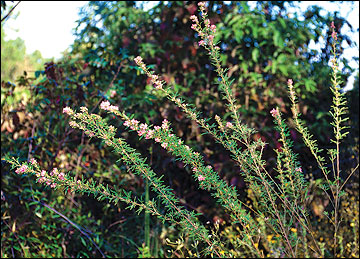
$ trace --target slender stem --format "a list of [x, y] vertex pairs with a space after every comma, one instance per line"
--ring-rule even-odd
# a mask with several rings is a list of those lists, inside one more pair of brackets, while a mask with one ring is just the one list
[[11, 13], [17, 6], [21, 1], [19, 1], [9, 12], [5, 17], [1, 19], [1, 22], [3, 22]]

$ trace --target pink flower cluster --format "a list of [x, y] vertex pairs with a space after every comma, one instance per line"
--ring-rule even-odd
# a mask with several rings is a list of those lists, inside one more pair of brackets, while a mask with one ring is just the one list
[[140, 125], [140, 130], [138, 130], [138, 135], [141, 136], [145, 134], [148, 126], [148, 125], [143, 123], [141, 124]]
[[191, 18], [192, 22], [197, 23], [199, 22], [197, 16], [196, 15], [192, 15], [191, 17], [190, 15], [190, 20]]
[[69, 124], [72, 128], [75, 128], [80, 126], [74, 121], [70, 121]]
[[154, 84], [156, 89], [162, 89], [163, 83], [162, 81], [158, 80], [158, 76], [156, 75], [151, 75], [151, 80], [153, 84]]
[[89, 111], [88, 110], [86, 107], [82, 106], [81, 108], [80, 106], [80, 111], [84, 113]]
[[279, 113], [278, 109], [273, 108], [270, 112], [273, 117], [276, 118], [278, 115], [279, 117]]
[[[42, 170], [40, 174], [39, 172], [37, 175], [38, 179], [39, 177], [38, 182], [41, 183], [45, 183], [52, 188], [55, 188], [57, 184], [54, 182], [52, 181], [54, 180], [48, 177], [47, 178], [46, 171], [44, 170]], [[60, 173], [57, 168], [55, 168], [50, 172], [50, 176], [57, 178], [62, 181], [64, 181], [65, 180], [64, 173]]]
[[117, 92], [115, 90], [111, 90], [110, 93], [110, 98], [112, 98], [116, 96]]
[[198, 5], [202, 13], [202, 16], [205, 16], [206, 14], [205, 2], [199, 2]]
[[32, 165], [36, 165], [37, 163], [36, 159], [32, 158], [31, 157], [30, 162]]
[[[203, 175], [199, 174], [201, 175], [198, 175], [198, 180], [201, 181], [205, 180], [206, 179]], [[195, 173], [199, 171], [198, 170], [195, 166], [193, 169], [194, 174]]]
[[148, 132], [146, 134], [145, 139], [149, 139], [153, 138], [154, 134], [154, 130], [148, 130]]
[[137, 126], [139, 122], [138, 120], [134, 119], [130, 120], [128, 120], [124, 122], [124, 125], [127, 127], [129, 127], [133, 130], [137, 130]]
[[18, 173], [16, 174], [24, 173], [28, 171], [28, 166], [24, 164], [14, 172]]
[[230, 122], [227, 122], [226, 125], [227, 128], [232, 128], [233, 126], [234, 125]]
[[[213, 45], [214, 35], [216, 32], [216, 25], [211, 25], [211, 24], [210, 20], [206, 18], [205, 6], [205, 2], [201, 2], [198, 4], [202, 13], [202, 16], [204, 20], [204, 24], [206, 28], [207, 29], [202, 30], [197, 17], [193, 15], [189, 18], [194, 22], [191, 26], [191, 29], [195, 30], [199, 35], [199, 36], [203, 39], [198, 42], [199, 46], [204, 46], [208, 45], [211, 46]], [[219, 49], [219, 46], [214, 48]]]
[[167, 120], [165, 118], [162, 123], [162, 126], [161, 126], [164, 130], [168, 130], [169, 129], [169, 125]]
[[201, 181], [205, 180], [205, 177], [201, 175], [199, 175], [198, 178], [199, 181]]
[[59, 180], [63, 180], [61, 181], [65, 180], [64, 175], [65, 177], [64, 173], [60, 172], [62, 173], [59, 172], [57, 168], [55, 168], [50, 172], [50, 176], [54, 176], [59, 178]]
[[112, 105], [111, 106], [109, 101], [104, 101], [100, 104], [100, 108], [104, 110], [113, 111], [111, 112], [116, 111], [118, 111], [119, 108], [116, 106]]
[[139, 56], [137, 56], [134, 60], [137, 65], [144, 70], [146, 70], [146, 67], [141, 57]]
[[297, 172], [302, 172], [302, 168], [300, 167], [299, 167], [294, 170]]
[[65, 113], [71, 116], [72, 114], [73, 116], [74, 112], [70, 107], [66, 107], [64, 108], [63, 109], [63, 113]]
[[163, 81], [159, 80], [159, 79], [158, 75], [154, 75], [152, 74], [147, 70], [145, 65], [141, 57], [139, 56], [134, 59], [134, 60], [137, 65], [144, 71], [145, 71], [148, 76], [149, 77], [151, 78], [151, 82], [154, 84], [156, 89], [162, 89], [164, 84]]
[[331, 28], [334, 29], [335, 29], [334, 21], [332, 21], [331, 24]]
[[333, 20], [331, 23], [332, 33], [332, 37], [336, 42], [337, 38], [337, 34], [335, 30], [335, 26]]
[[[54, 168], [50, 173], [48, 176], [47, 173], [45, 170], [40, 171], [42, 172], [37, 172], [36, 174], [39, 183], [44, 183], [51, 187], [51, 188], [55, 188], [57, 184], [55, 183], [53, 178], [63, 181], [65, 180], [65, 176], [64, 173], [60, 173], [57, 168]], [[24, 164], [14, 171], [18, 174], [25, 173], [29, 171], [29, 169], [28, 165]], [[37, 165], [37, 161], [33, 158], [29, 160], [32, 165]]]
[[[161, 130], [162, 129], [166, 131], [169, 129], [169, 124], [168, 120], [164, 119], [161, 126], [154, 126], [154, 130], [150, 129], [148, 125], [142, 122], [139, 126], [139, 121], [134, 119], [130, 120], [128, 120], [124, 122], [124, 126], [129, 127], [133, 130], [136, 130], [139, 136], [141, 136], [145, 135], [145, 139], [150, 139], [154, 138], [155, 137], [155, 141], [156, 142], [160, 143], [161, 142], [161, 138], [160, 137], [156, 137], [155, 136], [155, 133]], [[160, 145], [164, 148], [167, 148], [169, 144], [164, 142]], [[174, 134], [169, 134], [170, 138]]]
[[84, 130], [86, 131], [84, 133], [90, 137], [94, 137], [96, 135], [94, 133], [88, 130]]

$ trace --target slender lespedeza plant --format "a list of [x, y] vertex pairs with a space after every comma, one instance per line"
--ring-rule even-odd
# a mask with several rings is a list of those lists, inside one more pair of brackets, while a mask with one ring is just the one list
[[[280, 135], [281, 148], [275, 150], [277, 157], [276, 170], [278, 174], [274, 179], [265, 168], [266, 162], [262, 158], [262, 153], [266, 144], [260, 139], [254, 141], [251, 137], [256, 131], [242, 123], [237, 109], [236, 100], [231, 87], [232, 82], [226, 73], [227, 70], [221, 67], [219, 42], [215, 42], [216, 26], [210, 23], [204, 2], [199, 2], [200, 20], [194, 14], [190, 18], [193, 22], [191, 28], [195, 30], [200, 38], [199, 45], [205, 48], [218, 75], [218, 85], [228, 110], [231, 114], [232, 121], [225, 121], [218, 115], [213, 118], [202, 118], [201, 113], [189, 105], [162, 80], [146, 66], [141, 57], [136, 57], [135, 62], [151, 80], [156, 90], [164, 93], [166, 97], [182, 110], [185, 114], [231, 153], [231, 157], [240, 168], [242, 174], [257, 202], [257, 206], [253, 208], [246, 205], [239, 198], [235, 188], [230, 187], [219, 175], [211, 165], [206, 165], [201, 155], [185, 144], [183, 140], [175, 135], [168, 120], [164, 119], [161, 125], [150, 125], [140, 122], [107, 101], [101, 103], [100, 108], [117, 116], [130, 131], [136, 131], [140, 139], [152, 140], [178, 159], [184, 162], [191, 170], [193, 178], [198, 182], [201, 189], [208, 190], [229, 214], [232, 221], [228, 223], [238, 227], [241, 236], [230, 242], [235, 249], [250, 257], [280, 256], [285, 257], [324, 257], [324, 249], [314, 236], [308, 216], [306, 205], [308, 184], [304, 177], [301, 165], [292, 149], [293, 143], [289, 138], [289, 130], [277, 107], [271, 110], [276, 129]], [[116, 137], [116, 129], [97, 114], [89, 114], [87, 107], [80, 107], [80, 112], [76, 113], [73, 109], [66, 107], [62, 111], [71, 117], [70, 126], [84, 131], [90, 138], [96, 137], [101, 139], [119, 155], [121, 161], [128, 165], [129, 169], [150, 183], [152, 190], [165, 208], [164, 213], [158, 209], [155, 200], [144, 201], [128, 192], [102, 185], [91, 180], [76, 180], [68, 173], [64, 173], [55, 168], [50, 172], [41, 169], [35, 159], [20, 164], [16, 158], [5, 157], [19, 175], [26, 173], [36, 175], [37, 182], [46, 184], [52, 188], [62, 188], [67, 191], [92, 194], [100, 200], [116, 203], [120, 201], [128, 204], [130, 209], [136, 209], [139, 213], [144, 210], [161, 219], [179, 226], [196, 242], [202, 243], [204, 248], [199, 256], [232, 257], [236, 256], [216, 234], [211, 235], [208, 229], [197, 218], [198, 214], [189, 211], [179, 204], [179, 200], [170, 188], [165, 185], [135, 149], [131, 148], [124, 138]], [[337, 233], [339, 225], [338, 212], [342, 187], [355, 171], [354, 169], [344, 182], [340, 177], [339, 153], [340, 142], [347, 134], [342, 123], [348, 119], [344, 117], [346, 101], [339, 88], [339, 72], [336, 48], [337, 36], [332, 23], [333, 37], [332, 82], [333, 104], [331, 112], [335, 136], [333, 142], [337, 148], [329, 150], [330, 161], [333, 165], [333, 180], [331, 180], [325, 159], [301, 118], [297, 106], [297, 101], [292, 79], [288, 80], [289, 92], [296, 129], [302, 134], [304, 140], [324, 174], [327, 184], [324, 188], [325, 194], [329, 196], [334, 208], [333, 220], [334, 228], [334, 257], [337, 253]], [[269, 242], [269, 234], [276, 237], [276, 248], [273, 242]], [[208, 124], [214, 119], [216, 123]]]

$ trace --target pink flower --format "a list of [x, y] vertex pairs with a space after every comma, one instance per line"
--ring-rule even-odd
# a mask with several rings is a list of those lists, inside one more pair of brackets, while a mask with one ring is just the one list
[[201, 46], [205, 45], [205, 42], [202, 40], [201, 39], [198, 43], [200, 47]]
[[205, 2], [199, 2], [198, 5], [199, 7], [204, 6], [205, 6]]
[[88, 111], [89, 110], [85, 107], [80, 107], [80, 111], [84, 113]]
[[294, 170], [297, 172], [302, 172], [302, 168], [300, 167], [299, 167]]
[[157, 81], [158, 79], [158, 75], [152, 75], [151, 77], [153, 82]]
[[40, 175], [43, 177], [46, 175], [46, 171], [44, 170], [42, 170]]
[[112, 105], [107, 109], [110, 111], [115, 112], [113, 111], [117, 111], [120, 109], [116, 106]]
[[205, 180], [205, 177], [201, 175], [199, 175], [198, 178], [199, 181], [201, 181]]
[[230, 122], [227, 122], [226, 125], [227, 128], [232, 128], [233, 126], [234, 125]]
[[141, 64], [142, 62], [142, 58], [139, 56], [137, 56], [134, 60], [137, 64]]
[[211, 25], [210, 28], [214, 34], [216, 31], [216, 25]]
[[41, 183], [46, 181], [47, 179], [44, 177], [40, 177], [42, 178], [38, 178], [40, 179], [37, 181]]
[[154, 130], [149, 130], [147, 133], [145, 138], [148, 139], [152, 138], [154, 133]]
[[54, 175], [58, 175], [59, 173], [58, 169], [56, 168], [55, 167], [52, 171]]
[[69, 107], [65, 107], [64, 109], [63, 107], [63, 113], [65, 113], [71, 116], [72, 115], [74, 114], [73, 110]]
[[58, 176], [59, 179], [63, 181], [64, 179], [65, 181], [64, 175], [65, 174], [61, 172]]
[[155, 142], [161, 142], [161, 139], [159, 138], [155, 138]]
[[134, 130], [135, 129], [136, 129], [139, 122], [138, 120], [134, 119], [133, 118], [130, 122], [130, 128]]
[[194, 172], [197, 172], [197, 168], [195, 166], [193, 169]]
[[154, 126], [154, 128], [157, 132], [158, 131], [162, 128], [159, 126]]
[[169, 145], [167, 143], [163, 143], [160, 145], [164, 148], [165, 148]]
[[163, 83], [159, 80], [158, 80], [154, 82], [156, 90], [157, 89], [162, 89]]
[[111, 98], [115, 97], [117, 93], [116, 92], [115, 90], [111, 90], [110, 93], [110, 98]]
[[148, 126], [149, 125], [143, 123], [141, 124], [140, 125], [140, 129], [146, 130]]
[[145, 134], [145, 130], [139, 130], [138, 133], [139, 136], [141, 136]]
[[335, 40], [337, 40], [337, 34], [334, 30], [332, 33], [332, 38]]
[[75, 121], [71, 121], [70, 120], [69, 125], [74, 128], [79, 126]]
[[30, 162], [32, 165], [36, 165], [37, 163], [37, 162], [33, 157], [32, 159], [31, 157]]
[[56, 183], [52, 183], [50, 186], [51, 188], [55, 188], [56, 187]]
[[110, 106], [110, 102], [108, 101], [104, 101], [100, 104], [100, 108], [104, 110], [108, 110], [109, 106]]
[[215, 35], [209, 35], [208, 38], [211, 44], [213, 42], [214, 36]]
[[292, 79], [288, 79], [287, 84], [289, 85], [293, 85], [293, 80]]
[[205, 27], [210, 27], [210, 20], [208, 19], [207, 18], [204, 22], [204, 24], [207, 26]]
[[273, 117], [275, 117], [279, 116], [279, 111], [278, 110], [273, 108], [270, 112]]
[[192, 21], [193, 22], [198, 23], [198, 19], [196, 15], [191, 15], [190, 18]]
[[130, 120], [129, 122], [128, 120], [124, 122], [124, 126], [129, 127], [130, 125]]
[[28, 170], [28, 166], [27, 165], [23, 165], [19, 168], [19, 172], [22, 173], [26, 172]]
[[168, 122], [165, 118], [162, 123], [162, 126], [161, 127], [165, 130], [167, 130], [169, 127]]
[[191, 29], [196, 30], [197, 30], [197, 25], [196, 24], [192, 24], [191, 27]]
[[332, 21], [331, 24], [331, 28], [335, 29], [334, 21]]

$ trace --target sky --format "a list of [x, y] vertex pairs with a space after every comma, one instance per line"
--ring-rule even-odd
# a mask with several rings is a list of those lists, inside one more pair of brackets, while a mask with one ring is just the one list
[[[6, 35], [6, 40], [13, 39], [19, 37], [25, 41], [26, 49], [28, 54], [40, 49], [43, 58], [53, 58], [57, 59], [62, 56], [62, 52], [72, 44], [75, 38], [72, 33], [77, 24], [79, 8], [87, 4], [87, 1], [22, 1], [16, 8], [10, 16], [18, 15], [16, 19], [12, 17], [6, 20], [4, 28]], [[359, 28], [359, 3], [357, 0], [353, 6], [348, 1], [336, 2], [314, 1], [302, 1], [300, 5], [300, 10], [304, 11], [308, 6], [316, 4], [328, 11], [339, 10], [341, 16], [347, 18], [355, 30]], [[357, 47], [345, 49], [344, 57], [348, 58], [353, 57], [355, 52], [359, 57], [359, 30], [357, 33], [351, 34], [351, 38], [357, 42]], [[352, 88], [355, 72], [354, 75], [350, 78], [346, 89]], [[355, 68], [359, 68], [359, 62], [351, 61], [349, 65]], [[318, 49], [321, 47], [314, 44], [310, 45], [311, 48]], [[146, 8], [152, 7], [150, 1], [149, 4], [144, 6]], [[14, 1], [15, 5], [18, 1]]]

